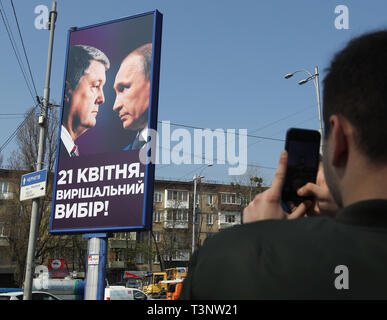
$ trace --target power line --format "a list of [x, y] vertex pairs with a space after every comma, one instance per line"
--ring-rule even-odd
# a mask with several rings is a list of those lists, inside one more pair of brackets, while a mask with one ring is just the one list
[[15, 130], [7, 139], [0, 148], [0, 155], [5, 148], [12, 140], [17, 134], [20, 129], [21, 129], [31, 116], [35, 114], [35, 109], [40, 105], [36, 105], [25, 117], [25, 118], [18, 126]]
[[[235, 135], [239, 135], [248, 137], [261, 139], [275, 141], [282, 142], [286, 141], [283, 139], [273, 138], [271, 137], [259, 136], [248, 134], [240, 134], [239, 132], [235, 132]], [[222, 129], [214, 129], [187, 125], [175, 123], [170, 122], [171, 125], [176, 126], [188, 128], [192, 129], [196, 129], [207, 130], [205, 129], [211, 130], [215, 132], [221, 130], [222, 130], [223, 133], [225, 131]], [[158, 121], [158, 123], [163, 123], [163, 121]]]
[[290, 114], [284, 117], [269, 123], [265, 125], [264, 126], [257, 129], [255, 129], [250, 133], [254, 133], [256, 132], [264, 129], [280, 122], [284, 120], [286, 120], [309, 109], [313, 106], [309, 106], [300, 110]]
[[33, 100], [34, 105], [36, 102], [35, 98], [30, 87], [30, 85], [27, 79], [26, 73], [23, 67], [22, 61], [21, 60], [19, 56], [20, 54], [18, 51], [15, 40], [14, 40], [10, 27], [8, 20], [6, 16], [3, 4], [1, 0], [0, 1], [0, 3], [3, 10], [0, 9], [0, 14], [10, 41], [15, 56], [17, 60], [19, 66], [22, 73], [28, 89]]
[[11, 0], [11, 3], [13, 11], [17, 26], [18, 31], [21, 41], [25, 57], [29, 71], [29, 72], [36, 96], [38, 96], [34, 80], [32, 74], [30, 65], [26, 51], [22, 35], [20, 29], [19, 25], [18, 20], [13, 2], [13, 0]]

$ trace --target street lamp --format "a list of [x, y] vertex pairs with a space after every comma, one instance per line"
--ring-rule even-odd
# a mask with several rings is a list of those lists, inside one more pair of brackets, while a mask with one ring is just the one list
[[323, 137], [322, 124], [320, 95], [319, 80], [319, 75], [318, 68], [319, 67], [315, 66], [315, 73], [311, 74], [308, 70], [302, 69], [296, 71], [285, 75], [284, 78], [287, 79], [291, 78], [293, 75], [299, 72], [303, 72], [307, 74], [308, 74], [308, 78], [302, 80], [298, 82], [299, 85], [303, 85], [311, 80], [315, 80], [313, 82], [316, 90], [317, 100], [318, 111], [319, 123], [319, 131], [321, 136], [320, 151], [321, 155], [322, 153], [322, 147]]
[[209, 164], [201, 170], [198, 176], [195, 175], [193, 178], [194, 185], [193, 204], [193, 211], [192, 234], [192, 254], [194, 253], [195, 247], [195, 227], [196, 209], [196, 196], [197, 182], [201, 180], [205, 176], [201, 176], [201, 173], [207, 168], [213, 166], [213, 164]]

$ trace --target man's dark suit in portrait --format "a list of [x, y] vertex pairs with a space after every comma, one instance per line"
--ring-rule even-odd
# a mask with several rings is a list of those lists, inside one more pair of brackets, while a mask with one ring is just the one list
[[68, 68], [66, 80], [61, 135], [61, 157], [71, 157], [79, 155], [79, 151], [74, 141], [90, 128], [95, 126], [99, 107], [105, 100], [103, 91], [103, 87], [106, 81], [105, 72], [110, 68], [110, 62], [104, 53], [98, 49], [90, 46], [79, 45], [75, 45], [70, 47], [68, 58]]

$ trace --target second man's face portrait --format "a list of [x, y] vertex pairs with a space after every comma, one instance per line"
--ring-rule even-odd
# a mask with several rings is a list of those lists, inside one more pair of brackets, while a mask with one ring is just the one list
[[136, 53], [132, 53], [124, 59], [118, 72], [115, 79], [114, 87], [116, 94], [116, 99], [113, 108], [117, 113], [123, 125], [123, 128], [127, 130], [138, 130], [147, 127], [150, 87], [150, 82], [146, 77], [144, 73], [144, 64], [143, 57]]
[[72, 128], [78, 127], [81, 130], [87, 129], [95, 126], [96, 122], [96, 117], [98, 113], [100, 105], [104, 103], [105, 100], [103, 90], [106, 79], [105, 73], [106, 69], [103, 63], [95, 60], [92, 60], [89, 67], [81, 78], [76, 89], [74, 91], [70, 90], [71, 98], [71, 109], [69, 116], [73, 119]]

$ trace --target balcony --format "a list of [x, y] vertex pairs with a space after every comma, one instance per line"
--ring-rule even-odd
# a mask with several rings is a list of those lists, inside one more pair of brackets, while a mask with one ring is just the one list
[[178, 220], [168, 220], [164, 221], [164, 228], [168, 228], [183, 229], [188, 229], [188, 221]]
[[241, 224], [241, 213], [239, 212], [221, 212], [219, 213], [218, 226], [219, 230], [220, 230], [231, 227], [235, 225], [237, 225]]
[[188, 209], [189, 207], [189, 192], [185, 190], [184, 191], [180, 190], [165, 190], [165, 200], [166, 198], [165, 204], [165, 208], [184, 209]]
[[123, 261], [113, 261], [109, 262], [109, 268], [114, 269], [112, 268], [116, 268], [119, 269], [117, 268], [124, 269], [125, 267], [125, 262]]
[[127, 249], [125, 248], [133, 249], [135, 246], [135, 241], [131, 240], [121, 239], [109, 239], [109, 244], [110, 248], [115, 249]]
[[0, 247], [8, 247], [9, 245], [8, 241], [6, 237], [0, 236]]
[[10, 200], [14, 198], [14, 193], [12, 192], [3, 192], [1, 193], [0, 194], [0, 200]]
[[189, 207], [189, 203], [187, 199], [187, 201], [179, 200], [166, 200], [165, 204], [165, 208], [183, 209], [188, 209]]

